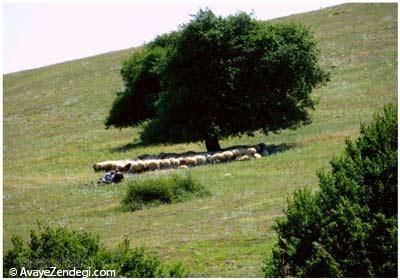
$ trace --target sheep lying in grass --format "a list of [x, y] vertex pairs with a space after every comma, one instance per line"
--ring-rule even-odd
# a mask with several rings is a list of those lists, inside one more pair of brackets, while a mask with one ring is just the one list
[[236, 159], [239, 161], [251, 160], [250, 159], [252, 158], [248, 155], [242, 155], [244, 156], [240, 156]]
[[244, 155], [241, 155], [235, 158], [237, 159], [235, 160], [242, 161], [254, 159], [259, 159], [263, 157], [255, 151], [257, 150], [253, 148], [250, 148], [246, 150]]
[[196, 166], [197, 164], [197, 159], [194, 157], [187, 157], [185, 158], [188, 166]]
[[206, 163], [207, 161], [206, 156], [200, 155], [195, 155], [197, 156], [193, 156], [196, 158], [198, 166], [199, 165], [207, 164]]
[[118, 167], [116, 166], [121, 167], [120, 162], [118, 161], [103, 161], [105, 162], [96, 163], [93, 165], [93, 169], [96, 171], [100, 171], [103, 170], [107, 171], [116, 169]]
[[208, 159], [210, 163], [218, 163], [224, 161], [224, 158], [223, 153], [216, 153], [212, 155], [211, 155]]
[[[158, 159], [146, 157], [138, 157], [142, 159], [134, 160], [108, 161], [93, 164], [93, 170], [98, 171], [103, 170], [107, 171], [115, 169], [119, 169], [121, 171], [125, 171], [133, 173], [140, 173], [149, 170], [155, 170], [177, 168], [186, 168], [209, 163], [211, 164], [224, 162], [228, 162], [234, 160], [242, 161], [254, 159], [259, 159], [263, 156], [257, 152], [258, 150], [254, 147], [247, 148], [242, 148], [223, 151], [211, 154], [201, 155], [182, 156], [177, 158], [173, 157]], [[255, 147], [261, 146], [259, 145]]]
[[126, 161], [121, 161], [117, 162], [116, 167], [115, 165], [115, 169], [117, 169], [121, 171], [127, 172], [130, 168], [131, 164], [129, 160], [124, 160]]
[[231, 151], [233, 154], [234, 158], [238, 158], [237, 157], [242, 155], [242, 151], [238, 149], [234, 149]]
[[109, 162], [104, 162], [103, 165], [103, 170], [107, 171], [116, 169], [117, 162], [115, 161], [107, 161]]
[[147, 167], [146, 162], [141, 160], [136, 160], [138, 161], [133, 161], [129, 170], [129, 172], [134, 173], [139, 173], [145, 171]]
[[224, 159], [224, 161], [229, 161], [234, 159], [234, 155], [232, 151], [226, 151], [222, 153], [222, 155]]
[[164, 159], [160, 161], [160, 168], [163, 169], [167, 169], [171, 168], [171, 161], [168, 159]]
[[257, 153], [257, 150], [254, 148], [248, 148], [246, 152], [246, 155], [252, 156]]
[[171, 165], [171, 167], [174, 168], [178, 168], [180, 166], [180, 162], [179, 160], [175, 158], [171, 158], [170, 160], [169, 158]]
[[158, 160], [148, 160], [146, 164], [147, 164], [147, 168], [150, 170], [159, 170], [160, 168], [160, 162], [162, 161]]

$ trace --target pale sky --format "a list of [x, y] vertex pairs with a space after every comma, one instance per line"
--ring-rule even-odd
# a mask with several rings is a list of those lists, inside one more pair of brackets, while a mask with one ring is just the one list
[[191, 15], [195, 14], [199, 9], [209, 7], [215, 14], [225, 16], [236, 13], [237, 11], [254, 12], [256, 18], [264, 20], [318, 9], [344, 3], [338, 0], [303, 1], [273, 0], [266, 1], [256, 0], [213, 0], [174, 0], [114, 2], [101, 1], [39, 2], [32, 2], [9, 1], [5, 0], [3, 4], [3, 73], [7, 73], [39, 67], [65, 61], [138, 46], [153, 39], [156, 35], [175, 30], [180, 24], [188, 22]]

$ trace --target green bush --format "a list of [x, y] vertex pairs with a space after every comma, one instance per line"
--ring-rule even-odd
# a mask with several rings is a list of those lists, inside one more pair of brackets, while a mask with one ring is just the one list
[[116, 270], [118, 276], [121, 276], [131, 278], [138, 278], [183, 277], [187, 276], [186, 271], [181, 263], [174, 263], [167, 265], [162, 264], [158, 256], [153, 253], [146, 251], [143, 247], [131, 249], [129, 246], [129, 239], [125, 239], [110, 256], [112, 256], [111, 261], [107, 264], [108, 269], [112, 269]]
[[68, 231], [63, 228], [58, 228], [54, 229], [49, 227], [40, 228], [39, 234], [31, 230], [31, 242], [26, 246], [20, 237], [16, 236], [12, 237], [12, 248], [5, 254], [4, 261], [5, 275], [7, 275], [9, 269], [13, 267], [17, 268], [24, 267], [27, 269], [46, 269], [52, 266], [62, 269], [66, 269], [72, 267], [76, 267], [76, 269], [83, 269], [89, 267], [95, 267], [97, 255], [102, 249], [99, 245], [99, 240], [97, 236], [82, 232]]
[[26, 244], [19, 236], [13, 236], [12, 241], [12, 248], [6, 252], [4, 258], [3, 275], [10, 278], [9, 271], [12, 268], [16, 268], [19, 272], [23, 266], [26, 270], [45, 270], [55, 266], [58, 270], [67, 269], [87, 270], [102, 269], [110, 269], [115, 270], [116, 276], [148, 278], [151, 277], [182, 277], [186, 276], [186, 272], [181, 263], [175, 263], [168, 265], [162, 264], [158, 256], [153, 253], [147, 251], [143, 248], [129, 248], [129, 240], [125, 239], [114, 251], [109, 251], [100, 245], [98, 236], [86, 232], [70, 231], [65, 228], [51, 228], [47, 226], [39, 228], [39, 234], [31, 230], [31, 241]]
[[135, 181], [129, 185], [126, 195], [122, 201], [123, 208], [128, 211], [133, 211], [142, 209], [146, 206], [156, 206], [162, 204], [176, 203], [186, 201], [192, 198], [206, 196], [211, 194], [205, 189], [205, 187], [195, 180], [189, 175], [181, 176], [176, 174], [171, 176], [163, 176]]
[[307, 190], [297, 191], [289, 202], [284, 217], [278, 221], [275, 228], [278, 234], [278, 242], [274, 249], [272, 259], [266, 260], [264, 269], [266, 277], [397, 277], [397, 212], [398, 208], [397, 193], [397, 107], [389, 105], [385, 107], [383, 116], [376, 115], [372, 123], [367, 126], [362, 125], [360, 136], [355, 142], [347, 141], [345, 153], [331, 161], [332, 171], [322, 171], [318, 174], [320, 190], [314, 194]]

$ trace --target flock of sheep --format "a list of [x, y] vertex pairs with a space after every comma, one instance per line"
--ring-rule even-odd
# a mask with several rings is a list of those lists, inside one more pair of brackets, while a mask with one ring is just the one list
[[188, 156], [174, 157], [169, 157], [162, 159], [144, 159], [130, 160], [108, 161], [101, 162], [93, 164], [93, 169], [96, 171], [106, 171], [118, 169], [123, 172], [136, 173], [140, 173], [146, 171], [151, 171], [164, 169], [179, 168], [186, 169], [190, 167], [207, 164], [212, 164], [236, 160], [241, 161], [261, 158], [260, 153], [257, 153], [257, 149], [253, 147], [248, 148], [242, 148], [223, 151], [210, 154], [200, 154]]

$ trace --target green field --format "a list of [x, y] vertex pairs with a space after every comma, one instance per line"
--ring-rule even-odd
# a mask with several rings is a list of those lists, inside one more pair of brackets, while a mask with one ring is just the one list
[[[101, 174], [92, 172], [92, 164], [100, 160], [132, 158], [143, 153], [154, 154], [164, 152], [205, 151], [204, 143], [149, 146], [134, 145], [138, 140], [138, 128], [105, 130], [104, 122], [116, 93], [123, 85], [119, 72], [122, 60], [134, 52], [134, 48], [59, 64], [47, 67], [5, 75], [3, 79], [3, 130], [4, 134], [3, 159], [4, 251], [11, 246], [10, 238], [14, 233], [28, 239], [30, 230], [37, 228], [37, 221], [44, 221], [51, 225], [61, 225], [73, 229], [81, 229], [99, 234], [103, 243], [111, 248], [121, 241], [124, 235], [129, 235], [134, 245], [144, 245], [158, 252], [164, 260], [180, 260], [186, 265], [192, 277], [262, 277], [262, 259], [269, 254], [276, 236], [272, 228], [275, 219], [283, 213], [287, 198], [297, 188], [305, 186], [316, 188], [318, 184], [316, 171], [329, 165], [329, 159], [343, 150], [346, 137], [353, 139], [358, 135], [360, 122], [366, 122], [387, 103], [397, 102], [397, 4], [348, 4], [274, 20], [279, 21], [293, 20], [302, 22], [314, 31], [321, 53], [322, 64], [332, 72], [332, 79], [326, 86], [315, 91], [314, 97], [320, 100], [313, 114], [313, 123], [297, 130], [287, 130], [268, 136], [256, 133], [255, 137], [232, 138], [221, 141], [223, 147], [239, 144], [256, 144], [262, 142], [290, 147], [259, 160], [190, 168], [190, 173], [211, 191], [212, 196], [178, 204], [162, 206], [129, 213], [119, 211], [118, 207], [127, 187], [126, 182], [115, 186], [96, 187], [94, 183]], [[154, 176], [153, 171], [139, 176]]]

